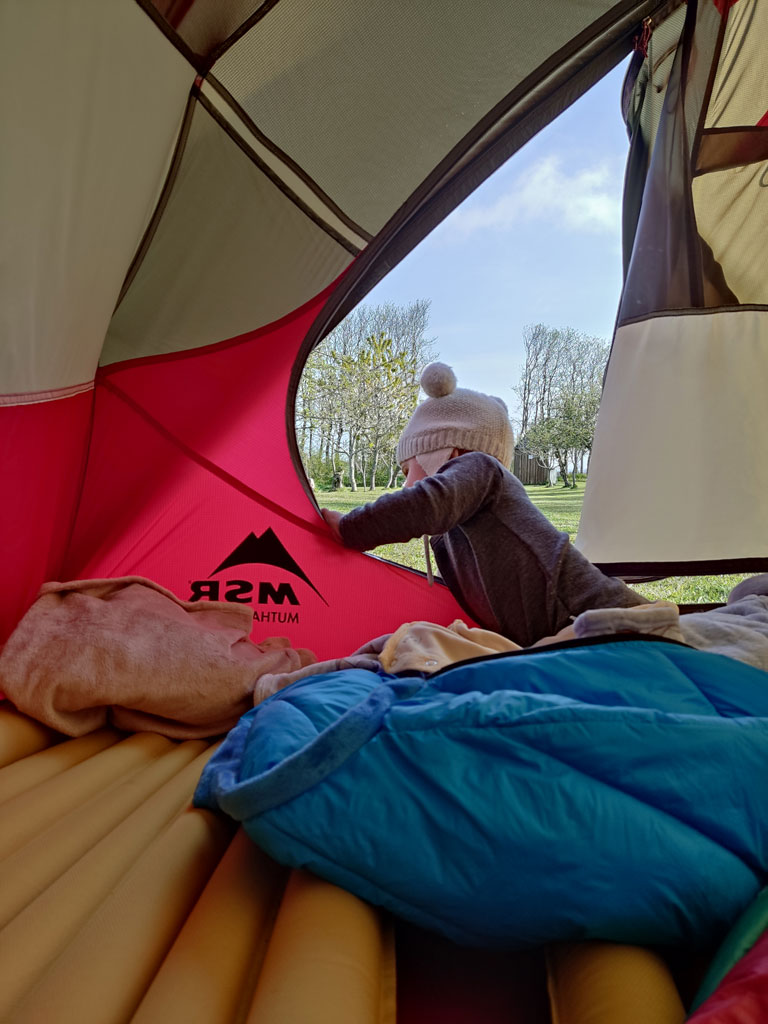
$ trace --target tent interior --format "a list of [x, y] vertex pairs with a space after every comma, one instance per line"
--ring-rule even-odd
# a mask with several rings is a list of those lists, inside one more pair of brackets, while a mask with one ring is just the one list
[[[623, 103], [631, 135], [624, 203], [625, 280], [605, 383], [577, 545], [608, 573], [627, 576], [768, 570], [768, 487], [766, 375], [765, 169], [768, 158], [768, 92], [761, 58], [768, 8], [756, 0], [571, 0], [372, 4], [349, 0], [83, 0], [31, 3], [6, 0], [0, 6], [3, 142], [0, 421], [6, 583], [0, 596], [0, 644], [10, 636], [46, 581], [148, 577], [184, 601], [226, 598], [233, 580], [254, 616], [254, 638], [276, 632], [328, 659], [411, 620], [449, 621], [462, 613], [446, 587], [429, 587], [421, 574], [342, 548], [329, 537], [301, 465], [295, 437], [294, 400], [308, 354], [420, 240], [516, 151], [631, 52]], [[104, 727], [70, 740], [4, 703], [0, 708], [0, 878], [0, 1019], [11, 1021], [366, 1021], [674, 1022], [684, 1019], [707, 962], [610, 944], [510, 954], [465, 950], [401, 924], [326, 881], [279, 867], [218, 816], [188, 804], [213, 744]], [[279, 599], [288, 582], [295, 600], [288, 614]], [[658, 1002], [631, 1016], [648, 990]]]

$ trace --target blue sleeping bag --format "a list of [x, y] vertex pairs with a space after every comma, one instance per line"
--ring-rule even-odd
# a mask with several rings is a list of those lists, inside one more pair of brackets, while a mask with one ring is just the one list
[[205, 769], [195, 795], [196, 805], [219, 809], [242, 823], [250, 836], [277, 861], [309, 870], [411, 921], [464, 944], [514, 948], [589, 937], [639, 944], [715, 943], [764, 884], [768, 858], [768, 673], [730, 659], [654, 638], [617, 636], [468, 661], [427, 677], [348, 670], [296, 682], [243, 716]]

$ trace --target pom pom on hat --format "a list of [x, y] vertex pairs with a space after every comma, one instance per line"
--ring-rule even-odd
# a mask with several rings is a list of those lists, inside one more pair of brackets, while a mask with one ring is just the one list
[[439, 362], [434, 362], [425, 367], [420, 379], [421, 389], [431, 398], [437, 398], [447, 396], [455, 391], [457, 384], [457, 379], [452, 368], [446, 364]]
[[457, 387], [456, 375], [451, 367], [441, 362], [428, 364], [421, 376], [421, 386], [428, 397], [417, 407], [399, 440], [396, 458], [400, 464], [412, 457], [453, 448], [470, 451], [482, 451], [498, 459], [504, 466], [510, 467], [514, 452], [514, 440], [506, 404], [500, 398]]

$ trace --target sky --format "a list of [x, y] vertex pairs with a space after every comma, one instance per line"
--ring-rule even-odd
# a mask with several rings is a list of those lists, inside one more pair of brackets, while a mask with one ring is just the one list
[[431, 299], [430, 332], [440, 358], [454, 367], [460, 386], [498, 395], [506, 401], [514, 420], [517, 401], [512, 389], [520, 377], [524, 359], [523, 336], [524, 326], [539, 323], [554, 327], [571, 327], [610, 342], [621, 288], [621, 198], [628, 141], [620, 110], [621, 86], [625, 69], [623, 63], [522, 148], [447, 218], [365, 298], [368, 305], [391, 301], [402, 305], [420, 298]]

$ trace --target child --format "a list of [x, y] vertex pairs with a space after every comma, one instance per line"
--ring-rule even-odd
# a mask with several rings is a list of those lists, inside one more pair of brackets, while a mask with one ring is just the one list
[[648, 603], [618, 579], [605, 576], [571, 545], [567, 534], [558, 531], [530, 501], [522, 484], [508, 471], [515, 448], [505, 403], [498, 398], [458, 387], [452, 368], [438, 362], [425, 367], [420, 385], [428, 397], [416, 409], [398, 441], [397, 458], [406, 475], [405, 488], [343, 515], [323, 508], [322, 515], [341, 543], [360, 551], [429, 534], [440, 573], [463, 609], [479, 624], [526, 647], [567, 627], [575, 616], [588, 609], [627, 607]]

